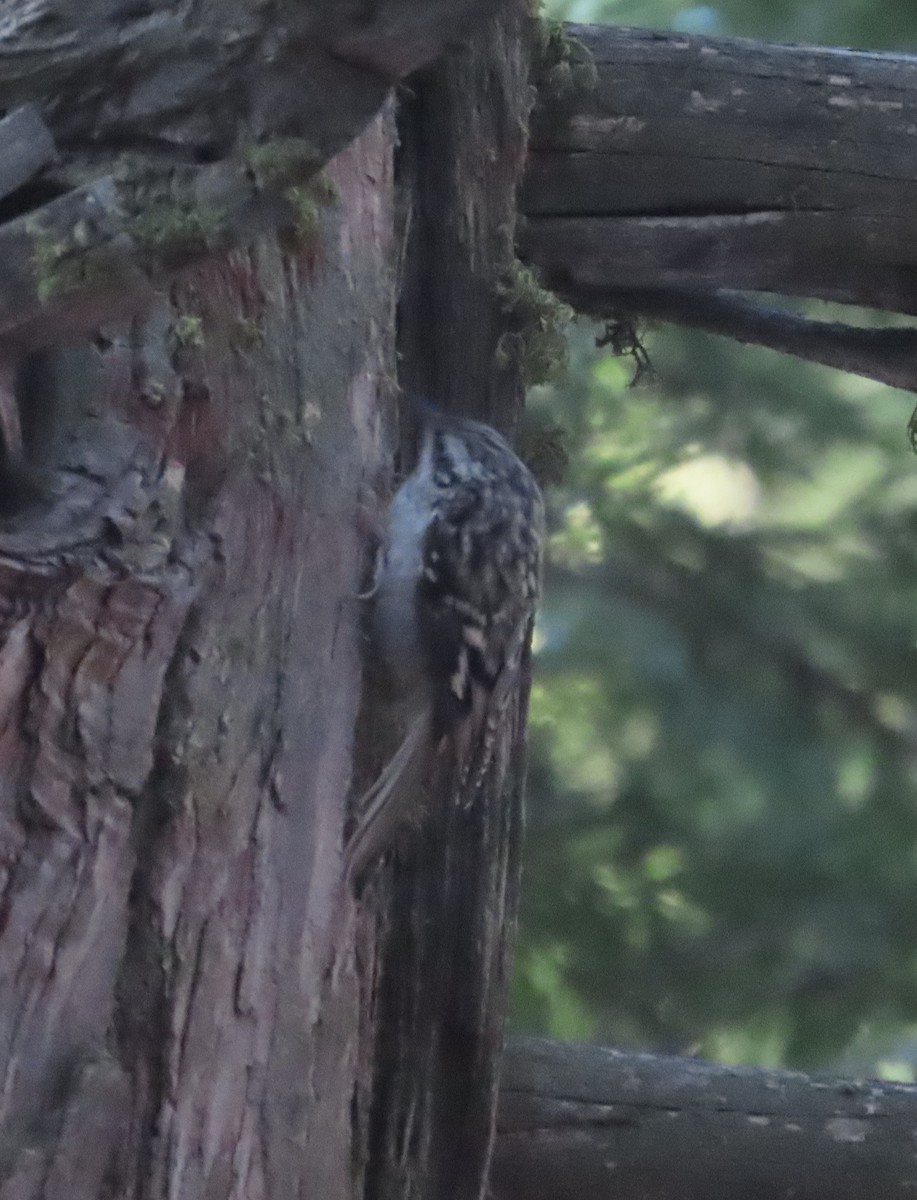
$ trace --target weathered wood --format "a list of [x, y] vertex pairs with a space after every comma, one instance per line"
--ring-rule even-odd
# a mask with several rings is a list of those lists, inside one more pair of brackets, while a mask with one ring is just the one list
[[[219, 250], [249, 243], [256, 232], [291, 223], [308, 198], [295, 190], [362, 130], [400, 77], [436, 57], [492, 6], [481, 0], [387, 0], [371, 5], [323, 0], [276, 0], [269, 4], [230, 0], [201, 5], [160, 0], [133, 6], [109, 0], [70, 4], [60, 0], [9, 0], [0, 19], [0, 109], [40, 116], [58, 145], [56, 159], [29, 190], [15, 190], [53, 157], [47, 133], [33, 139], [26, 157], [8, 135], [8, 161], [0, 167], [0, 194], [13, 193], [4, 219], [22, 218], [11, 230], [0, 224], [0, 327], [23, 346], [51, 344], [143, 304], [145, 293], [138, 271], [154, 282]], [[42, 203], [63, 193], [65, 198], [49, 206]], [[96, 223], [103, 194], [104, 221]]]
[[[495, 1109], [509, 963], [517, 908], [528, 662], [501, 726], [494, 759], [481, 781], [473, 767], [463, 789], [454, 762], [443, 761], [416, 796], [417, 828], [405, 834], [394, 863], [369, 882], [362, 903], [383, 915], [384, 940], [377, 960], [375, 1086], [366, 1122], [371, 1200], [479, 1200], [485, 1185]], [[399, 195], [405, 240], [399, 320], [399, 381], [406, 392], [422, 395], [455, 412], [481, 417], [509, 430], [515, 425], [524, 392], [518, 363], [499, 360], [498, 345], [507, 326], [506, 301], [500, 290], [512, 271], [516, 189], [523, 163], [525, 118], [529, 107], [527, 36], [531, 24], [523, 4], [514, 4], [501, 16], [492, 18], [464, 49], [414, 80], [400, 116]], [[403, 430], [403, 463], [410, 461], [411, 428]]]
[[0, 23], [0, 108], [7, 110], [29, 102], [38, 106], [60, 148], [64, 162], [91, 161], [100, 175], [115, 165], [121, 150], [146, 148], [176, 161], [199, 162], [225, 157], [246, 140], [256, 142], [275, 137], [302, 137], [312, 145], [317, 166], [349, 143], [379, 108], [390, 86], [408, 72], [430, 61], [491, 7], [482, 0], [386, 0], [368, 5], [355, 0], [273, 0], [268, 4], [239, 0], [216, 0], [206, 5], [160, 0], [128, 5], [116, 0], [7, 0]]
[[764, 211], [738, 216], [710, 216], [533, 218], [526, 222], [520, 251], [540, 268], [547, 282], [576, 307], [580, 290], [608, 289], [723, 288], [816, 298], [917, 315], [917, 269], [906, 262], [883, 261], [881, 250], [871, 259], [866, 256], [869, 246], [887, 243], [888, 255], [896, 243], [903, 256], [910, 235], [899, 235], [889, 226], [885, 239], [854, 227], [847, 214]]
[[912, 250], [917, 232], [917, 172], [913, 151], [917, 134], [917, 90], [912, 57], [697, 37], [644, 30], [573, 26], [568, 31], [590, 50], [597, 68], [596, 87], [559, 98], [542, 88], [533, 121], [529, 163], [520, 205], [529, 218], [521, 240], [523, 251], [575, 303], [578, 288], [722, 287], [818, 297], [917, 313], [917, 269]]
[[917, 1113], [917, 1088], [903, 1085], [810, 1077], [798, 1073], [723, 1067], [695, 1060], [622, 1053], [597, 1047], [517, 1038], [506, 1048], [491, 1186], [492, 1200], [733, 1200], [892, 1200], [912, 1196], [917, 1183], [913, 1144]]
[[[917, 91], [907, 57], [657, 34], [649, 31], [572, 27], [597, 59], [596, 88], [558, 100], [544, 87], [535, 119], [522, 209], [530, 216], [520, 246], [575, 303], [577, 288], [726, 287], [822, 297], [911, 313], [917, 311], [911, 247], [917, 234], [917, 178], [909, 150], [917, 129]], [[0, 290], [0, 317], [25, 345], [58, 338], [70, 328], [86, 329], [112, 308], [117, 289], [100, 290], [100, 258], [121, 282], [132, 258], [152, 277], [291, 218], [286, 191], [308, 177], [378, 106], [394, 73], [434, 54], [478, 7], [469, 0], [417, 7], [404, 0], [377, 6], [368, 25], [348, 6], [285, 2], [281, 13], [231, 0], [205, 11], [161, 5], [141, 19], [125, 20], [103, 0], [71, 19], [41, 0], [55, 37], [31, 37], [35, 6], [18, 0], [0, 27], [0, 101], [37, 101], [61, 147], [61, 159], [45, 183], [58, 190], [107, 173], [117, 196], [103, 236], [72, 201], [73, 229], [60, 232], [66, 271], [48, 274], [49, 261], [12, 230], [9, 263], [15, 286]], [[168, 254], [154, 253], [135, 225], [151, 206], [158, 210], [153, 226], [172, 235]], [[99, 77], [121, 88], [117, 105], [99, 103]], [[61, 208], [36, 219], [56, 227]], [[44, 314], [39, 300], [51, 292], [56, 302]], [[29, 305], [18, 304], [30, 271]]]

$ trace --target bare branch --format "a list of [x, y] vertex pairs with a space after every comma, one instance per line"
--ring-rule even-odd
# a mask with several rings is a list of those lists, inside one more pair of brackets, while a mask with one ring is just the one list
[[622, 311], [659, 319], [737, 340], [742, 343], [761, 346], [897, 387], [917, 391], [917, 328], [893, 327], [864, 328], [839, 322], [818, 321], [779, 309], [762, 306], [736, 295], [691, 289], [603, 291], [581, 289], [577, 295], [579, 309], [601, 318]]
[[505, 1053], [496, 1145], [491, 1177], [491, 1200], [666, 1200], [786, 1200], [893, 1200], [913, 1195], [917, 1180], [912, 1145], [917, 1116], [917, 1089], [905, 1085], [809, 1077], [800, 1073], [724, 1067], [691, 1059], [668, 1058], [532, 1039], [515, 1039]]

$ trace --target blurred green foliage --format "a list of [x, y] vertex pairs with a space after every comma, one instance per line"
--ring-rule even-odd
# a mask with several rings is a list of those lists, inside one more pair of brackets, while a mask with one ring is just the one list
[[549, 14], [569, 21], [649, 26], [717, 36], [750, 36], [785, 41], [800, 41], [878, 49], [912, 50], [917, 42], [917, 4], [912, 0], [714, 0], [708, 3], [686, 3], [682, 0], [545, 0], [543, 8]]
[[[632, 364], [595, 348], [596, 329], [579, 324], [573, 329], [569, 378], [530, 395], [535, 415], [564, 425], [571, 459], [566, 482], [551, 491], [552, 534], [532, 704], [528, 842], [512, 1021], [515, 1028], [734, 1061], [834, 1066], [910, 1079], [917, 1064], [917, 465], [906, 434], [914, 397], [774, 354], [683, 331], [659, 328], [645, 336], [656, 378], [631, 388]], [[800, 38], [819, 14], [819, 38], [904, 45], [917, 26], [917, 6], [893, 0], [828, 4], [722, 0], [718, 30]], [[606, 19], [670, 23], [684, 7], [662, 0], [591, 4]], [[582, 3], [568, 6], [579, 20], [588, 16]]]

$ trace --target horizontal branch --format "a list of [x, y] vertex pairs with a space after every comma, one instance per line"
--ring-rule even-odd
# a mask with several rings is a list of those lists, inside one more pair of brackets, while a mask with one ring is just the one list
[[613, 28], [573, 26], [568, 32], [584, 43], [596, 62], [596, 86], [559, 97], [543, 86], [533, 119], [528, 171], [520, 203], [527, 218], [521, 251], [575, 303], [580, 288], [724, 288], [801, 295], [917, 314], [917, 282], [911, 249], [917, 236], [917, 160], [912, 153], [917, 122], [917, 82], [910, 57]]
[[576, 293], [580, 310], [602, 319], [622, 312], [656, 318], [774, 350], [900, 388], [917, 391], [917, 327], [861, 327], [839, 322], [821, 321], [755, 303], [739, 296], [690, 289], [613, 291], [598, 289], [592, 294], [583, 289]]
[[890, 1200], [912, 1196], [917, 1185], [917, 1168], [913, 1148], [917, 1116], [917, 1088], [903, 1085], [812, 1077], [793, 1072], [730, 1068], [689, 1059], [667, 1058], [531, 1039], [515, 1039], [505, 1053], [496, 1143], [491, 1175], [491, 1200], [719, 1200]]
[[755, 212], [736, 216], [596, 217], [539, 217], [527, 219], [520, 238], [521, 255], [538, 265], [548, 284], [578, 308], [580, 293], [598, 288], [658, 289], [697, 288], [768, 292], [854, 304], [917, 315], [917, 269], [903, 261], [901, 265], [855, 258], [856, 247], [879, 242], [878, 233], [852, 232], [849, 219], [829, 213]]

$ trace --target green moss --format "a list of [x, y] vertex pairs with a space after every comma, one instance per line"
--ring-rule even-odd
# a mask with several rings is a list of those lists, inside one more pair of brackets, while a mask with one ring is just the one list
[[174, 321], [171, 330], [172, 343], [176, 349], [202, 348], [205, 343], [202, 319], [198, 316], [183, 314]]
[[315, 172], [320, 157], [316, 147], [303, 139], [291, 138], [278, 138], [248, 148], [243, 155], [245, 165], [258, 187], [279, 192], [290, 207], [290, 218], [287, 229], [281, 234], [290, 245], [291, 252], [311, 245], [318, 238], [321, 222], [321, 210], [339, 199], [338, 189], [325, 172]]
[[227, 228], [227, 215], [222, 208], [184, 205], [176, 201], [159, 201], [138, 213], [130, 224], [131, 232], [142, 248], [162, 259], [167, 259], [171, 254], [196, 249], [205, 250], [217, 247]]
[[321, 171], [312, 178], [306, 186], [308, 187], [318, 203], [323, 206], [330, 206], [339, 202], [341, 198], [338, 186], [326, 171]]
[[284, 197], [290, 205], [292, 210], [292, 231], [299, 242], [308, 242], [318, 235], [320, 220], [320, 206], [310, 193], [307, 187], [288, 187], [284, 193]]
[[87, 249], [90, 235], [81, 222], [65, 235], [43, 228], [37, 221], [26, 227], [33, 240], [32, 266], [38, 298], [43, 305], [55, 297], [69, 291], [88, 287], [100, 288], [117, 286], [124, 270], [124, 264], [105, 246]]
[[42, 304], [46, 303], [56, 295], [67, 291], [78, 283], [78, 277], [74, 277], [75, 265], [69, 258], [71, 251], [65, 240], [59, 239], [47, 232], [35, 231], [33, 246], [32, 266], [36, 281], [37, 295]]
[[300, 183], [315, 171], [322, 159], [317, 147], [304, 139], [294, 138], [276, 138], [248, 147], [243, 153], [243, 162], [257, 183], [262, 187], [278, 189]]
[[295, 245], [300, 248], [313, 244], [320, 233], [322, 210], [339, 200], [339, 193], [335, 183], [323, 172], [312, 178], [308, 183], [286, 188], [283, 194], [291, 209], [292, 218], [289, 233]]
[[232, 324], [229, 337], [232, 348], [241, 352], [256, 350], [264, 344], [265, 333], [261, 322], [254, 318], [240, 318]]
[[557, 379], [565, 372], [568, 360], [567, 329], [573, 317], [573, 310], [552, 292], [542, 287], [532, 270], [517, 260], [510, 269], [507, 280], [498, 286], [508, 327], [499, 338], [496, 354], [498, 365], [505, 369], [514, 368], [520, 370], [526, 385], [531, 386]]
[[542, 17], [537, 21], [537, 30], [533, 48], [532, 73], [537, 88], [557, 99], [563, 98], [575, 93], [593, 89], [597, 81], [597, 71], [591, 53], [583, 43], [569, 36], [563, 23], [555, 19]]

